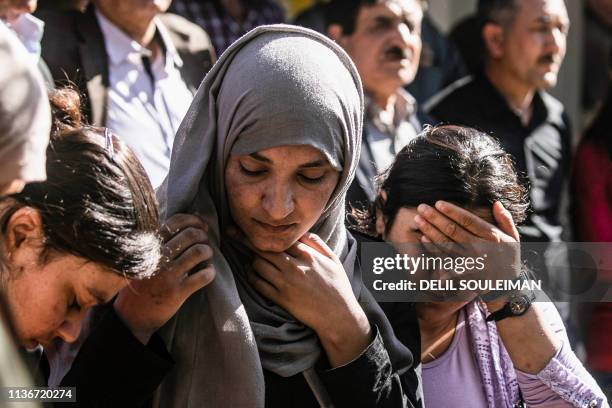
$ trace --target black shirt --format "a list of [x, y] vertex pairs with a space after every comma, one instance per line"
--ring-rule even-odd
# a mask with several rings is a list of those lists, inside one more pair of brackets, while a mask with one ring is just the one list
[[520, 118], [512, 111], [504, 98], [490, 82], [484, 74], [479, 74], [458, 81], [442, 92], [430, 103], [429, 113], [443, 123], [469, 126], [485, 132], [498, 139], [506, 151], [512, 155], [520, 179], [529, 188], [531, 207], [527, 221], [520, 229], [524, 242], [561, 242], [561, 197], [570, 170], [571, 136], [568, 118], [561, 103], [545, 92], [541, 91], [536, 92], [532, 104], [532, 118], [526, 126], [522, 124]]

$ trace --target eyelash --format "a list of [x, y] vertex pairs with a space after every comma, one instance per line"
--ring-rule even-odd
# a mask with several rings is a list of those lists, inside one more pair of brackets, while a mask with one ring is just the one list
[[[325, 175], [319, 176], [321, 177], [313, 178], [307, 177], [303, 175], [299, 175], [298, 177], [304, 182], [310, 184], [318, 184], [324, 179]], [[240, 163], [240, 168], [243, 173], [248, 176], [255, 177], [259, 176], [265, 173], [267, 171], [263, 170], [257, 171], [252, 171], [247, 169], [243, 166]]]

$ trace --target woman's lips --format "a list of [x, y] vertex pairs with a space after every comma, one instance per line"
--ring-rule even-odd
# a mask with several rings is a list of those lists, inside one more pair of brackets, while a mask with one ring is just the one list
[[291, 229], [297, 225], [296, 223], [285, 224], [281, 225], [274, 225], [263, 222], [256, 219], [254, 219], [255, 223], [261, 228], [272, 233], [282, 233], [287, 231]]

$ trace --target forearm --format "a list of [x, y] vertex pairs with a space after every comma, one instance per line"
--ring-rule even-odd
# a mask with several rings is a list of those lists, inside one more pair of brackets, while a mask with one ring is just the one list
[[543, 370], [536, 374], [528, 374], [516, 369], [517, 377], [524, 401], [530, 407], [581, 407], [585, 406], [602, 407], [607, 407], [605, 396], [600, 388], [572, 351], [568, 343], [564, 342], [559, 350]]
[[348, 407], [403, 408], [420, 406], [419, 402], [414, 399], [414, 395], [409, 393], [408, 385], [411, 381], [407, 377], [417, 375], [412, 368], [407, 368], [402, 375], [398, 374], [398, 370], [392, 366], [389, 355], [377, 327], [373, 327], [373, 339], [357, 358], [345, 365], [332, 369], [327, 370], [318, 365], [317, 371], [319, 376], [329, 393], [333, 403], [337, 408]]
[[331, 367], [334, 368], [342, 366], [356, 359], [368, 346], [372, 341], [372, 329], [366, 315], [357, 303], [353, 308], [347, 308], [346, 312], [334, 319], [327, 319], [328, 323], [324, 326], [316, 331]]
[[[535, 374], [541, 371], [549, 362], [557, 352], [562, 344], [559, 337], [552, 329], [546, 319], [541, 303], [535, 302], [523, 316], [509, 317], [496, 322], [499, 335], [512, 361], [515, 368], [527, 373]], [[491, 312], [501, 309], [507, 300], [503, 298], [492, 302], [487, 303], [487, 308]]]

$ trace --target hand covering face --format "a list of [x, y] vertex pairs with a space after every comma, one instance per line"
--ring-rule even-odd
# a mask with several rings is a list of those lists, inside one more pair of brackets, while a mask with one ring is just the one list
[[259, 297], [240, 276], [249, 265], [228, 243], [223, 230], [232, 223], [225, 190], [224, 170], [230, 154], [247, 154], [282, 145], [307, 145], [317, 148], [341, 174], [339, 182], [319, 220], [310, 231], [320, 236], [341, 259], [357, 296], [361, 287], [359, 274], [354, 274], [356, 245], [344, 228], [344, 196], [353, 178], [358, 161], [362, 126], [363, 98], [359, 76], [350, 59], [340, 47], [322, 35], [299, 27], [278, 25], [258, 27], [240, 39], [225, 52], [204, 80], [176, 136], [169, 175], [157, 193], [164, 218], [179, 212], [194, 212], [203, 216], [209, 225], [209, 236], [215, 252], [213, 260], [217, 273], [213, 283], [191, 297], [162, 331], [177, 365], [160, 388], [156, 401], [159, 407], [214, 406], [225, 407], [264, 406], [264, 391], [262, 367], [286, 376], [310, 370], [321, 353], [315, 334], [278, 307], [266, 307]]

